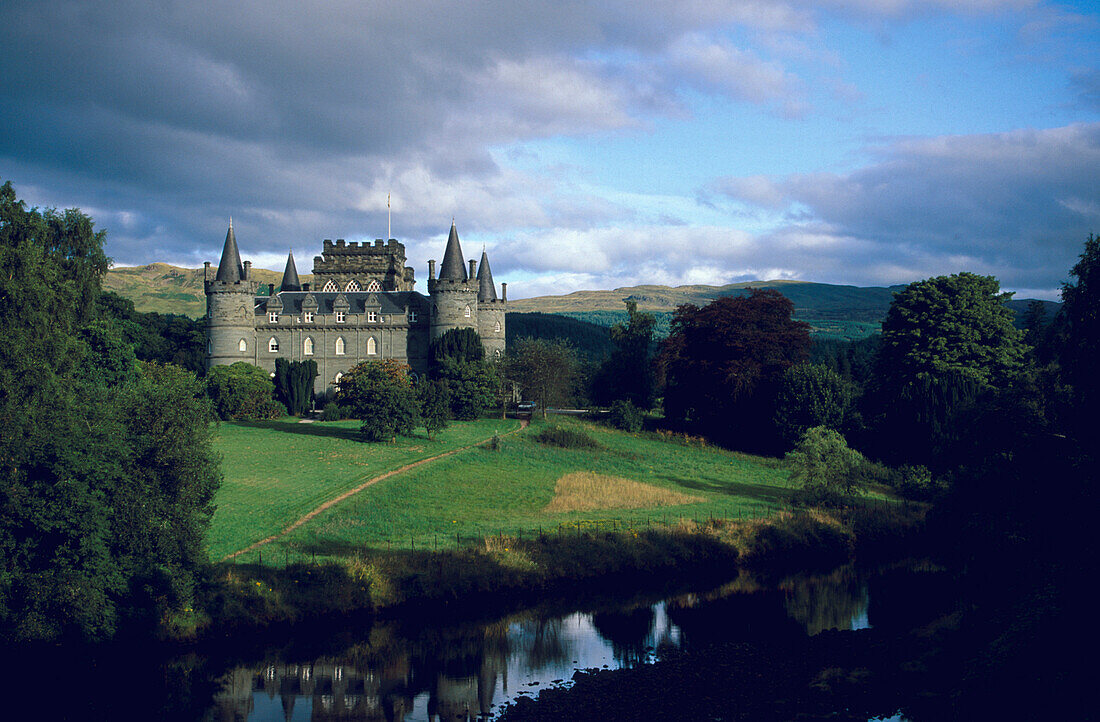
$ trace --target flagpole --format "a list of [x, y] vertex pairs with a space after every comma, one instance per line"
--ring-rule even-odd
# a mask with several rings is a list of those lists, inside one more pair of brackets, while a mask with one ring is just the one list
[[390, 195], [388, 192], [387, 197], [387, 242], [392, 236], [392, 225], [391, 218], [392, 214], [390, 208]]

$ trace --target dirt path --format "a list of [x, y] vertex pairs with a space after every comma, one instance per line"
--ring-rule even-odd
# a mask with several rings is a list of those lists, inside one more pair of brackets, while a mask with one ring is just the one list
[[[256, 542], [247, 547], [226, 556], [220, 561], [227, 561], [277, 540], [309, 521], [326, 510], [380, 481], [434, 461], [489, 443], [489, 438], [477, 443], [462, 447], [414, 462], [372, 478], [330, 500], [325, 502], [296, 520], [280, 532]], [[520, 427], [501, 435], [506, 436], [521, 431], [529, 425], [529, 418], [520, 418]]]

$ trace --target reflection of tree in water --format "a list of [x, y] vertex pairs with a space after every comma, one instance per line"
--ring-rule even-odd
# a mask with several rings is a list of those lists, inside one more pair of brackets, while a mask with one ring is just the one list
[[651, 606], [641, 606], [627, 611], [601, 612], [592, 615], [592, 624], [600, 635], [612, 645], [614, 657], [621, 665], [632, 667], [644, 661], [646, 654], [646, 643], [653, 631], [655, 615]]
[[521, 655], [525, 658], [527, 667], [535, 670], [550, 666], [559, 666], [570, 660], [572, 652], [568, 647], [566, 639], [562, 633], [562, 618], [544, 619], [526, 619], [517, 624], [518, 634], [514, 640], [514, 651], [517, 656]]
[[789, 615], [804, 626], [808, 634], [813, 635], [829, 629], [850, 629], [855, 618], [867, 612], [867, 595], [865, 585], [850, 567], [835, 570], [831, 575], [813, 577], [799, 576], [786, 579], [779, 585], [785, 596], [785, 607]]

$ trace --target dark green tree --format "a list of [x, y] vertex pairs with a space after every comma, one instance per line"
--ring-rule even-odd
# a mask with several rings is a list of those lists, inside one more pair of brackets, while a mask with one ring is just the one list
[[420, 415], [430, 440], [435, 433], [446, 428], [450, 410], [447, 386], [441, 381], [422, 378], [417, 382], [417, 395], [420, 408]]
[[507, 375], [519, 384], [524, 398], [535, 401], [541, 409], [545, 419], [547, 406], [565, 404], [574, 392], [574, 383], [577, 370], [577, 362], [575, 353], [570, 345], [562, 341], [524, 338], [517, 341], [512, 348], [507, 363]]
[[896, 295], [883, 324], [882, 342], [876, 361], [872, 393], [868, 396], [869, 414], [876, 429], [878, 455], [890, 460], [934, 466], [934, 453], [957, 434], [956, 414], [972, 404], [987, 390], [1007, 388], [1024, 367], [1027, 350], [1020, 331], [1013, 326], [1013, 313], [1005, 304], [1012, 294], [1001, 293], [996, 278], [962, 273], [912, 283]]
[[312, 359], [304, 361], [291, 361], [281, 358], [277, 358], [275, 364], [274, 391], [276, 399], [283, 404], [291, 415], [300, 416], [311, 410], [313, 398], [314, 381], [318, 374], [316, 361]]
[[859, 469], [866, 462], [859, 452], [848, 447], [844, 437], [835, 430], [822, 426], [809, 428], [786, 458], [791, 470], [790, 481], [801, 489], [798, 498], [806, 503], [836, 506], [841, 503], [859, 487], [860, 481]]
[[432, 364], [431, 375], [445, 385], [450, 406], [450, 414], [453, 419], [471, 420], [476, 418], [495, 401], [499, 384], [497, 364], [485, 358], [480, 336], [471, 328], [449, 330], [432, 343]]
[[823, 426], [836, 430], [841, 429], [852, 400], [852, 386], [830, 368], [823, 365], [806, 363], [790, 367], [783, 373], [775, 403], [774, 422], [781, 437], [786, 444], [793, 445], [812, 427]]
[[1062, 341], [1059, 355], [1065, 378], [1073, 387], [1075, 399], [1072, 405], [1076, 419], [1073, 423], [1074, 431], [1082, 433], [1092, 425], [1087, 421], [1100, 401], [1100, 385], [1094, 365], [1100, 356], [1100, 238], [1090, 234], [1078, 261], [1070, 271], [1073, 281], [1062, 285]]
[[280, 418], [285, 412], [273, 398], [275, 387], [268, 371], [244, 362], [236, 362], [227, 366], [213, 366], [206, 375], [207, 391], [218, 417], [224, 420], [252, 420]]
[[625, 302], [628, 314], [627, 322], [613, 325], [610, 330], [610, 338], [613, 346], [610, 354], [600, 367], [593, 380], [592, 396], [597, 403], [608, 405], [617, 400], [624, 400], [642, 409], [652, 408], [654, 397], [654, 378], [652, 366], [654, 328], [656, 322], [653, 314], [637, 311], [637, 301], [628, 298]]
[[410, 436], [419, 420], [419, 405], [407, 365], [393, 360], [362, 362], [342, 375], [336, 401], [351, 410], [352, 415], [361, 421], [360, 431], [364, 440], [371, 441], [393, 440], [397, 435]]
[[672, 322], [672, 333], [663, 344], [659, 362], [665, 377], [664, 405], [667, 419], [673, 425], [736, 447], [771, 450], [779, 445], [770, 421], [773, 415], [775, 395], [783, 372], [792, 365], [805, 360], [810, 343], [808, 323], [792, 320], [793, 303], [776, 291], [752, 289], [749, 296], [721, 298], [702, 308], [687, 304], [678, 308]]
[[479, 334], [472, 328], [449, 329], [431, 343], [432, 362], [438, 364], [447, 358], [461, 362], [478, 362], [484, 358], [484, 349]]

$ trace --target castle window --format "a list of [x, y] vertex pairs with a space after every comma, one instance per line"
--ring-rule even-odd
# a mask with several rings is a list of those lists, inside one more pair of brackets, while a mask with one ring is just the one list
[[346, 285], [345, 292], [359, 292], [361, 287], [357, 281], [353, 280]]
[[243, 353], [247, 351], [247, 345], [246, 340], [242, 338], [239, 342], [238, 347], [239, 352]]
[[279, 318], [279, 314], [276, 310], [268, 313], [268, 318], [270, 323], [277, 323]]
[[382, 290], [381, 286], [377, 280], [372, 280], [367, 287], [367, 292], [374, 293], [381, 292]]
[[338, 337], [335, 342], [335, 355], [345, 355], [345, 342], [342, 337]]
[[375, 311], [369, 311], [367, 315], [368, 322], [373, 323], [377, 321], [377, 315]]
[[330, 293], [333, 292], [338, 292], [338, 288], [334, 282], [330, 280], [325, 285], [322, 290], [322, 292]]
[[337, 372], [334, 378], [334, 389], [339, 392], [339, 385], [343, 375], [342, 372]]
[[366, 348], [367, 355], [377, 355], [377, 340], [373, 337], [369, 337], [367, 341]]
[[418, 319], [418, 314], [416, 310], [410, 309], [408, 312], [408, 323], [416, 323]]
[[306, 337], [303, 343], [303, 351], [304, 355], [314, 355], [314, 343], [311, 337]]
[[336, 319], [335, 317], [336, 323], [344, 323], [345, 321], [346, 315], [345, 311], [339, 310], [335, 312]]
[[275, 337], [271, 337], [269, 341], [269, 352], [274, 353], [278, 352], [279, 348], [279, 342]]
[[495, 324], [495, 326], [494, 331], [497, 333], [501, 332], [501, 324], [498, 320]]
[[471, 317], [471, 310], [470, 306], [467, 305], [464, 310], [464, 315], [467, 319]]
[[312, 323], [314, 315], [312, 311], [305, 311], [304, 314], [304, 323]]
[[494, 357], [498, 359], [502, 357], [501, 350], [497, 348], [494, 352]]

